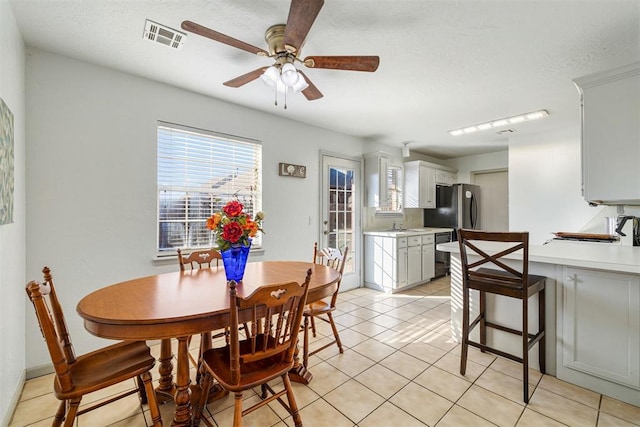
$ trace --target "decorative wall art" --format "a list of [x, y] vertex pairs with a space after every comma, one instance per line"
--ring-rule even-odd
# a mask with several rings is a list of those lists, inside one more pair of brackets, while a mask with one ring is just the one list
[[286, 163], [279, 163], [279, 176], [288, 176], [302, 178], [306, 178], [306, 167], [302, 165], [297, 165]]
[[14, 182], [14, 125], [13, 114], [0, 97], [0, 225], [13, 223]]

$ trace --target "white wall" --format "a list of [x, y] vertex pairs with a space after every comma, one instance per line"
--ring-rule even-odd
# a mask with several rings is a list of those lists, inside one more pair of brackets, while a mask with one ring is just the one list
[[566, 128], [534, 136], [521, 136], [511, 137], [509, 143], [509, 206], [510, 230], [530, 231], [530, 244], [540, 244], [553, 237], [551, 233], [559, 231], [579, 231], [594, 217], [599, 215], [601, 207], [589, 207], [581, 195], [580, 127], [577, 122], [575, 127]]
[[444, 161], [444, 164], [458, 170], [457, 177], [459, 183], [471, 183], [471, 174], [478, 172], [484, 172], [502, 170], [506, 170], [509, 166], [509, 159], [508, 150], [479, 155], [460, 157]]
[[[27, 171], [27, 221], [28, 277], [39, 278], [43, 265], [51, 266], [76, 349], [80, 354], [104, 343], [86, 332], [74, 309], [80, 299], [92, 291], [109, 284], [134, 277], [176, 270], [175, 260], [162, 264], [154, 264], [156, 237], [156, 120], [162, 120], [259, 140], [263, 142], [263, 209], [266, 214], [263, 259], [308, 259], [313, 243], [317, 238], [319, 206], [319, 153], [321, 149], [350, 156], [361, 155], [363, 143], [360, 139], [280, 118], [126, 74], [34, 49], [27, 57]], [[37, 329], [34, 318], [27, 316], [27, 332], [34, 337], [27, 340], [26, 367], [35, 368], [49, 363], [43, 342], [35, 337]], [[308, 166], [307, 179], [294, 179], [277, 176], [278, 162], [288, 162]]]
[[[12, 112], [14, 120], [14, 223], [0, 226], [0, 287], [2, 294], [0, 301], [0, 425], [7, 425], [22, 388], [25, 364], [25, 314], [26, 298], [24, 290], [25, 282], [25, 85], [24, 77], [25, 69], [25, 50], [10, 4], [4, 0], [0, 0], [0, 96]], [[40, 335], [38, 329], [35, 334]]]

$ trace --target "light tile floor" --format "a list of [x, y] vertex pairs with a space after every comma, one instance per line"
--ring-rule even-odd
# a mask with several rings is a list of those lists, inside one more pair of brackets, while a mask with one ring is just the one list
[[[309, 360], [313, 379], [309, 385], [293, 384], [304, 425], [308, 427], [434, 426], [439, 427], [480, 426], [577, 426], [581, 427], [640, 426], [640, 408], [561, 381], [532, 369], [530, 376], [532, 398], [527, 406], [521, 400], [521, 369], [519, 364], [471, 349], [465, 377], [459, 374], [459, 345], [452, 341], [450, 333], [449, 280], [444, 278], [399, 294], [390, 295], [362, 288], [340, 294], [336, 318], [345, 350], [341, 355], [333, 345]], [[49, 426], [58, 403], [52, 393], [52, 375], [27, 381], [10, 426]], [[80, 426], [145, 426], [135, 395], [80, 417]], [[284, 427], [293, 425], [291, 418], [277, 402], [244, 417], [245, 426], [254, 427]], [[208, 406], [210, 415], [219, 426], [231, 426], [233, 399], [229, 396]], [[331, 333], [328, 324], [317, 322], [319, 336], [311, 342], [319, 346]], [[170, 425], [174, 406], [171, 402], [161, 406], [165, 426]], [[115, 390], [93, 395], [91, 400], [103, 399]], [[246, 400], [259, 399], [255, 393], [246, 393]], [[192, 351], [197, 352], [197, 340], [193, 340]], [[159, 354], [159, 345], [153, 345], [154, 354]]]

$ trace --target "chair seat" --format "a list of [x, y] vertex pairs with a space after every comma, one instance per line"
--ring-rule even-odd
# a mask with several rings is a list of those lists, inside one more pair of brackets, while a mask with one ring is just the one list
[[[469, 272], [470, 278], [468, 285], [469, 288], [513, 297], [517, 297], [517, 294], [522, 292], [523, 287], [521, 283], [515, 283], [509, 279], [514, 279], [514, 276], [504, 271], [486, 268], [481, 268]], [[527, 294], [530, 296], [538, 292], [545, 287], [546, 276], [528, 275], [527, 286]]]
[[319, 300], [321, 301], [316, 301], [309, 304], [305, 306], [304, 312], [303, 312], [305, 316], [314, 316], [316, 315], [334, 311], [336, 307], [332, 307], [331, 304], [323, 300]]
[[[231, 371], [229, 366], [230, 354], [230, 345], [225, 346], [211, 349], [204, 352], [202, 357], [208, 367], [214, 376], [223, 387], [232, 392], [245, 390], [254, 386], [276, 378], [289, 371], [293, 365], [293, 361], [286, 362], [286, 352], [279, 353], [274, 356], [254, 362], [241, 363], [241, 376], [238, 384], [233, 384], [231, 377]], [[242, 340], [239, 342], [240, 348], [240, 356], [251, 353], [251, 340]], [[264, 339], [258, 339], [256, 346], [259, 348]]]
[[134, 377], [152, 369], [155, 363], [155, 358], [151, 356], [149, 347], [143, 342], [121, 342], [78, 357], [75, 362], [68, 367], [75, 387], [68, 392], [62, 392], [58, 383], [54, 381], [54, 391], [57, 398], [62, 400], [77, 397], [121, 382], [125, 379]]

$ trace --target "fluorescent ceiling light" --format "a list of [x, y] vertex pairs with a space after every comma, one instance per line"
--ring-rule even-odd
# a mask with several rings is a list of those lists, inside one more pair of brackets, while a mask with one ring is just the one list
[[531, 112], [515, 116], [499, 119], [492, 121], [478, 124], [448, 131], [451, 136], [456, 136], [473, 133], [478, 131], [501, 127], [511, 124], [548, 117], [548, 112], [545, 110], [539, 110], [537, 111]]

